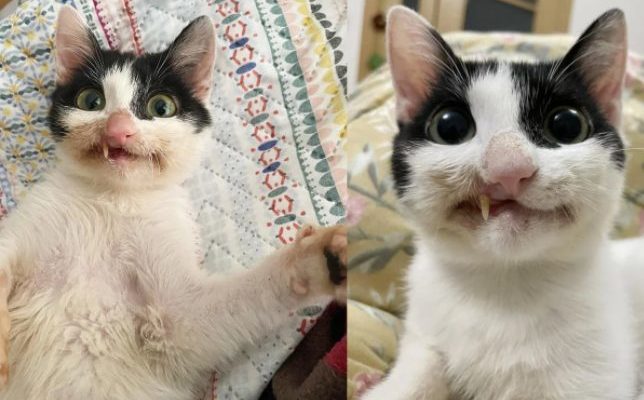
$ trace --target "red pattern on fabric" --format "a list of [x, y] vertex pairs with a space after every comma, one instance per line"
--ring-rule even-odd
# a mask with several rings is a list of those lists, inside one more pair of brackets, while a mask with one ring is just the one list
[[130, 24], [135, 51], [137, 55], [141, 55], [143, 53], [143, 49], [141, 44], [140, 31], [138, 27], [135, 13], [130, 1], [131, 0], [123, 0], [123, 4]]
[[106, 20], [103, 14], [103, 7], [98, 0], [92, 0], [97, 17], [102, 30], [103, 30], [105, 36], [109, 47], [113, 50], [117, 48], [117, 44], [113, 33], [109, 27], [109, 23]]
[[[276, 238], [283, 244], [293, 243], [301, 224], [297, 219], [306, 215], [306, 211], [301, 209], [294, 196], [288, 192], [291, 187], [295, 187], [285, 167], [290, 161], [283, 151], [285, 136], [279, 134], [271, 117], [281, 114], [268, 96], [263, 94], [264, 90], [272, 88], [257, 65], [262, 62], [260, 55], [255, 51], [252, 31], [252, 25], [245, 20], [248, 14], [240, 0], [225, 0], [211, 3], [216, 6], [215, 12], [222, 17], [221, 22], [214, 25], [223, 32], [223, 50], [228, 52], [223, 54], [235, 65], [235, 70], [228, 75], [235, 76], [236, 84], [245, 95], [236, 99], [244, 113], [243, 117], [247, 120], [242, 123], [245, 128], [252, 124], [252, 138], [258, 143], [249, 150], [256, 159], [258, 168], [255, 172], [259, 183], [268, 192], [260, 198], [272, 215], [272, 220], [266, 222], [265, 226], [273, 229]], [[307, 330], [308, 320], [303, 320], [299, 330], [303, 335]]]

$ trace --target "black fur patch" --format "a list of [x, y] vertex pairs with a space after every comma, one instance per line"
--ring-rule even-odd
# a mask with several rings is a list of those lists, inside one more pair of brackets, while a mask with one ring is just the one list
[[555, 62], [545, 62], [536, 64], [518, 63], [510, 64], [515, 85], [521, 88], [520, 123], [531, 141], [541, 147], [556, 148], [562, 146], [543, 134], [543, 123], [550, 111], [559, 106], [571, 106], [580, 110], [587, 116], [591, 125], [591, 131], [589, 137], [596, 137], [611, 153], [611, 158], [618, 168], [623, 169], [625, 162], [625, 155], [622, 141], [616, 129], [607, 120], [590, 94], [587, 87], [578, 72], [571, 68], [565, 75], [565, 79], [547, 79]]
[[171, 94], [177, 104], [177, 118], [191, 122], [196, 126], [198, 132], [211, 124], [211, 117], [209, 112], [201, 101], [192, 94], [188, 85], [182, 80], [179, 71], [175, 71], [168, 59], [169, 51], [147, 54], [138, 57], [131, 53], [123, 53], [111, 50], [101, 50], [90, 31], [89, 33], [94, 43], [94, 56], [77, 69], [70, 80], [64, 84], [57, 85], [52, 95], [52, 103], [48, 118], [51, 131], [55, 136], [64, 137], [67, 133], [66, 129], [61, 122], [61, 118], [69, 108], [75, 108], [75, 99], [80, 90], [89, 87], [93, 87], [102, 90], [102, 82], [108, 70], [130, 64], [133, 78], [137, 85], [135, 94], [131, 104], [131, 109], [136, 116], [141, 119], [152, 119], [146, 112], [146, 105], [149, 98], [160, 92]]
[[329, 272], [329, 278], [332, 283], [336, 285], [340, 285], [346, 278], [347, 268], [342, 262], [337, 254], [333, 253], [332, 251], [327, 248], [325, 248], [323, 252], [325, 257], [327, 261], [327, 268]]
[[[589, 118], [592, 128], [591, 137], [596, 137], [611, 153], [611, 158], [618, 168], [623, 169], [625, 161], [622, 141], [615, 127], [611, 126], [589, 93], [587, 86], [576, 71], [568, 71], [563, 79], [556, 81], [547, 77], [555, 61], [532, 64], [524, 63], [509, 63], [515, 85], [520, 95], [520, 123], [531, 141], [538, 146], [548, 148], [556, 148], [562, 146], [553, 141], [544, 133], [543, 124], [548, 114], [553, 108], [563, 105], [571, 106], [581, 110]], [[399, 132], [393, 142], [392, 173], [398, 195], [402, 196], [409, 184], [410, 168], [406, 160], [407, 148], [420, 144], [431, 145], [425, 134], [426, 121], [437, 111], [447, 106], [456, 106], [465, 110], [470, 110], [467, 98], [467, 92], [474, 78], [488, 72], [495, 72], [499, 65], [498, 61], [492, 60], [478, 62], [472, 61], [465, 61], [455, 56], [449, 47], [436, 32], [429, 31], [432, 40], [439, 40], [446, 50], [442, 60], [450, 69], [442, 69], [436, 82], [427, 88], [427, 98], [410, 122], [398, 122]]]

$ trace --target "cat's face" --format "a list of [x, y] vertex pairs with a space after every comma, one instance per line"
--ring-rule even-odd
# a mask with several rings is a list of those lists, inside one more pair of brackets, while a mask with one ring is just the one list
[[211, 21], [205, 16], [194, 20], [163, 53], [139, 55], [102, 50], [76, 11], [69, 7], [63, 7], [59, 15], [56, 37], [57, 84], [53, 95], [49, 119], [52, 132], [61, 139], [58, 148], [61, 166], [76, 175], [114, 189], [152, 187], [179, 182], [184, 179], [198, 160], [203, 134], [212, 122], [206, 106], [211, 88], [214, 53], [214, 32]]
[[466, 262], [489, 260], [493, 263], [528, 261], [550, 256], [555, 259], [606, 233], [610, 226], [621, 195], [625, 157], [623, 143], [617, 130], [621, 112], [620, 101], [626, 54], [624, 17], [620, 11], [607, 12], [591, 26], [562, 60], [542, 63], [511, 63], [495, 61], [465, 61], [457, 57], [436, 31], [416, 14], [402, 7], [391, 11], [388, 25], [389, 55], [394, 82], [400, 131], [395, 140], [392, 167], [397, 190], [402, 204], [420, 232], [437, 243], [436, 249], [445, 257]]

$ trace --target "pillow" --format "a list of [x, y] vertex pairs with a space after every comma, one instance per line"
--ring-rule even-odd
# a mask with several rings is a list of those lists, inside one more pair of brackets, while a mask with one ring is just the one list
[[[205, 13], [213, 19], [217, 35], [216, 65], [213, 74], [215, 82], [211, 102], [215, 129], [203, 164], [187, 185], [191, 192], [196, 217], [200, 223], [204, 266], [212, 271], [223, 272], [249, 268], [264, 255], [293, 240], [295, 232], [303, 223], [334, 224], [343, 220], [344, 208], [338, 186], [345, 180], [338, 140], [346, 124], [343, 81], [346, 72], [338, 62], [343, 57], [337, 32], [343, 13], [332, 0], [295, 1], [257, 0], [253, 1], [223, 0], [182, 1], [160, 0], [75, 0], [70, 3], [81, 12], [102, 46], [139, 53], [158, 50], [168, 45], [189, 21]], [[46, 118], [53, 81], [52, 37], [58, 4], [52, 0], [42, 1], [28, 0], [15, 13], [0, 22], [0, 129], [0, 216], [12, 211], [29, 188], [54, 162], [55, 143], [46, 126]], [[289, 324], [242, 353], [233, 371], [217, 378], [212, 393], [220, 399], [245, 399], [257, 397], [276, 369], [323, 310], [321, 306], [295, 310]]]
[[380, 381], [390, 368], [397, 354], [399, 335], [402, 331], [402, 322], [394, 316], [380, 309], [355, 301], [349, 301], [348, 306], [351, 328], [348, 332], [348, 339], [350, 344], [347, 363], [348, 367], [347, 374], [347, 399], [357, 399], [376, 383]]

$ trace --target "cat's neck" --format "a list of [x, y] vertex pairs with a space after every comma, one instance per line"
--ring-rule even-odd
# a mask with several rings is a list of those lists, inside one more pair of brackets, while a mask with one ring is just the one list
[[454, 290], [469, 297], [478, 297], [487, 301], [503, 305], [511, 301], [518, 307], [522, 301], [528, 307], [532, 301], [541, 301], [546, 297], [550, 297], [552, 292], [567, 291], [571, 293], [582, 291], [586, 288], [593, 290], [595, 286], [600, 284], [602, 274], [604, 274], [609, 246], [608, 240], [602, 236], [597, 236], [592, 244], [587, 242], [579, 251], [567, 253], [564, 258], [545, 255], [539, 259], [517, 261], [482, 259], [466, 263], [439, 256], [429, 241], [421, 240], [417, 243], [418, 252], [417, 257], [426, 261], [427, 265], [435, 270], [433, 275]]

